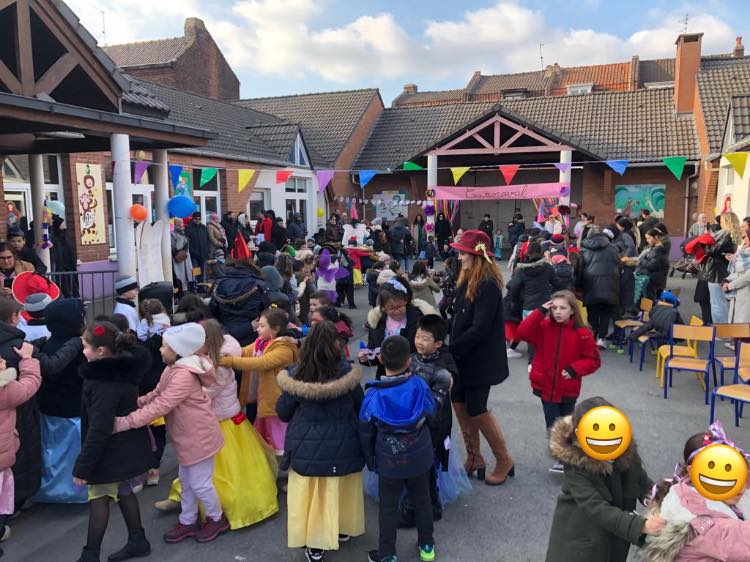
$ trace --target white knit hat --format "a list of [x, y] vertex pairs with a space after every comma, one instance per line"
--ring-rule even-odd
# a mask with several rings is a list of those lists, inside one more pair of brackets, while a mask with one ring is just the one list
[[194, 323], [187, 323], [182, 325], [170, 328], [163, 333], [163, 339], [172, 350], [180, 357], [188, 357], [194, 355], [205, 343], [206, 336], [204, 328], [200, 324]]

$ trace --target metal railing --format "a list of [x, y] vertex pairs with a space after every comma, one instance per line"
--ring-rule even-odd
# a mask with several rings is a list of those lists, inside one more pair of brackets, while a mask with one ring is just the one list
[[110, 270], [108, 271], [78, 271], [56, 272], [49, 273], [48, 277], [60, 287], [62, 297], [66, 298], [70, 297], [81, 298], [86, 306], [87, 319], [91, 320], [100, 315], [108, 315], [112, 314], [115, 302], [115, 294], [114, 285], [118, 272]]

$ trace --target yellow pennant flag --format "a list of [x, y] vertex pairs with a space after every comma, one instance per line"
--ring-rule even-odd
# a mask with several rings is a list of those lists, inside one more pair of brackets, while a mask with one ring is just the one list
[[454, 184], [458, 184], [462, 176], [466, 173], [472, 168], [468, 167], [451, 167], [450, 169], [452, 173], [454, 181]]
[[243, 191], [253, 177], [257, 170], [251, 169], [240, 169], [238, 172], [238, 193]]
[[736, 172], [740, 177], [743, 177], [749, 153], [747, 152], [734, 152], [730, 153], [724, 154], [724, 156], [730, 163]]

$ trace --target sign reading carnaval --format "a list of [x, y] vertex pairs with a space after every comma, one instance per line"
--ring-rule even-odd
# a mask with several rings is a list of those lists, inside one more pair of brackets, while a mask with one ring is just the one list
[[102, 179], [101, 165], [81, 163], [76, 163], [77, 191], [77, 203], [80, 221], [81, 235], [81, 244], [86, 245], [106, 243], [106, 230], [107, 224], [104, 217]]
[[570, 192], [569, 184], [559, 183], [537, 183], [535, 184], [519, 184], [507, 186], [484, 186], [480, 187], [468, 186], [437, 186], [433, 187], [435, 198], [439, 200], [502, 200], [529, 199], [567, 196]]

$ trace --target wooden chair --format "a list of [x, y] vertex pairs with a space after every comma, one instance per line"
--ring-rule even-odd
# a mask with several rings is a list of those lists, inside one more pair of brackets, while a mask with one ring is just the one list
[[[677, 345], [672, 348], [667, 344], [660, 346], [657, 352], [656, 376], [660, 383], [660, 388], [664, 383], [664, 360], [671, 354], [675, 356], [698, 357], [697, 341], [692, 340], [688, 340], [685, 346]], [[703, 320], [693, 314], [690, 320], [689, 326], [703, 326]]]
[[[670, 353], [664, 363], [665, 379], [663, 387], [663, 395], [666, 400], [668, 393], [668, 388], [672, 386], [674, 370], [698, 373], [703, 373], [705, 388], [705, 404], [709, 405], [709, 394], [710, 384], [709, 377], [714, 363], [715, 341], [715, 331], [714, 327], [680, 325], [674, 324], [670, 333]], [[708, 357], [687, 357], [671, 354], [675, 346], [675, 340], [689, 340], [697, 342], [706, 342], [708, 346]]]
[[715, 416], [715, 407], [716, 397], [731, 399], [734, 403], [735, 426], [739, 427], [739, 420], [742, 416], [744, 403], [750, 403], [750, 343], [744, 342], [738, 346], [742, 349], [738, 355], [738, 363], [735, 371], [733, 384], [724, 386], [716, 387], [711, 395], [710, 423], [713, 423]]
[[[639, 309], [640, 311], [638, 319], [623, 319], [615, 321], [615, 327], [622, 329], [622, 337], [620, 341], [620, 348], [624, 348], [624, 343], [627, 336], [627, 330], [635, 329], [641, 326], [648, 321], [650, 312], [652, 309], [654, 304], [652, 300], [644, 297], [640, 299]], [[634, 346], [634, 342], [629, 342], [628, 350], [630, 362], [633, 362]]]
[[721, 385], [724, 386], [724, 372], [736, 370], [739, 359], [740, 340], [746, 340], [750, 339], [750, 324], [714, 324], [717, 339], [730, 339], [734, 341], [735, 351], [734, 355], [726, 356], [716, 356], [714, 367], [714, 378], [716, 386], [716, 366], [719, 365]]

